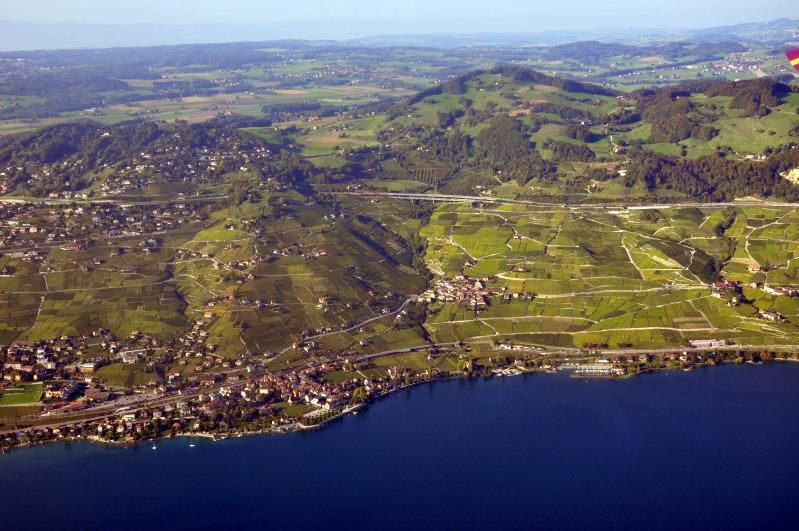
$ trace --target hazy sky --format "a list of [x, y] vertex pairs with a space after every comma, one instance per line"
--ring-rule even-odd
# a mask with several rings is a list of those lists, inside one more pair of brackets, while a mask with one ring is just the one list
[[[762, 21], [780, 17], [799, 17], [797, 0], [465, 0], [151, 0], [0, 0], [0, 20], [61, 23], [68, 22], [116, 24], [265, 24], [292, 21], [328, 21], [332, 23], [355, 20], [389, 22], [396, 21], [396, 32], [412, 33], [416, 22], [426, 32], [430, 31], [430, 21], [435, 21], [441, 32], [476, 31], [531, 31], [628, 27], [645, 28], [707, 27], [750, 21]], [[368, 24], [360, 26], [347, 24], [348, 30], [363, 35], [374, 34]], [[299, 26], [297, 36], [305, 36]]]

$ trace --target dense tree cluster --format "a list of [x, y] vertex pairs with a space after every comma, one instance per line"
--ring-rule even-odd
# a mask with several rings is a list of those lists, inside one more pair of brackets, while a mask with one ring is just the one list
[[297, 116], [302, 115], [322, 115], [323, 111], [322, 105], [318, 102], [296, 102], [292, 103], [263, 105], [261, 111], [274, 121], [285, 121], [293, 119]]
[[46, 98], [58, 94], [66, 92], [89, 92], [118, 90], [129, 88], [128, 84], [119, 80], [95, 74], [56, 72], [35, 73], [25, 76], [9, 76], [0, 81], [0, 93], [24, 96], [34, 96]]
[[719, 237], [723, 236], [727, 229], [732, 226], [735, 221], [737, 217], [737, 210], [733, 207], [726, 207], [722, 212], [722, 219], [715, 225], [714, 229], [714, 233]]
[[693, 138], [703, 141], [709, 141], [718, 134], [717, 130], [701, 123], [701, 118], [695, 114], [695, 107], [689, 98], [691, 91], [678, 88], [666, 88], [640, 94], [638, 108], [643, 119], [652, 123], [652, 128], [649, 141], [653, 143], [675, 143], [689, 138]]
[[549, 178], [555, 174], [555, 167], [549, 162], [544, 160], [534, 148], [528, 137], [523, 125], [511, 116], [504, 114], [499, 114], [492, 119], [489, 127], [481, 131], [477, 138], [479, 145], [479, 157], [481, 161], [495, 171], [501, 172], [505, 180], [515, 179], [520, 185], [525, 185], [532, 177]]
[[641, 121], [641, 115], [633, 109], [622, 109], [620, 111], [606, 115], [601, 116], [599, 119], [601, 123], [611, 126], [620, 126], [632, 124]]
[[557, 160], [563, 160], [587, 162], [595, 159], [596, 157], [595, 153], [589, 148], [583, 144], [576, 144], [564, 142], [550, 142], [547, 147], [552, 150], [554, 155]]
[[542, 113], [553, 114], [568, 122], [572, 122], [591, 121], [595, 119], [594, 115], [589, 112], [582, 110], [578, 108], [554, 103], [537, 103], [532, 106], [532, 111], [536, 113]]
[[446, 82], [442, 86], [443, 93], [448, 94], [454, 94], [458, 95], [463, 94], [467, 91], [468, 87], [467, 82], [468, 78], [463, 77], [459, 77]]
[[438, 125], [441, 128], [447, 128], [453, 126], [458, 118], [462, 117], [466, 113], [461, 109], [457, 108], [447, 111], [438, 111], [437, 115]]
[[434, 160], [445, 163], [452, 166], [459, 166], [464, 164], [473, 154], [472, 141], [470, 137], [455, 130], [447, 132], [436, 131], [427, 136], [423, 145], [428, 149]]
[[702, 200], [719, 201], [728, 201], [741, 196], [752, 195], [763, 197], [774, 196], [793, 201], [799, 200], [799, 188], [781, 175], [799, 165], [799, 150], [794, 146], [787, 146], [774, 152], [764, 161], [733, 161], [721, 155], [704, 156], [695, 160], [684, 159], [647, 152], [642, 152], [633, 157], [628, 172], [628, 183], [641, 182], [651, 191], [661, 188], [668, 188]]
[[567, 127], [564, 133], [567, 137], [587, 143], [591, 143], [596, 141], [601, 137], [593, 133], [588, 127], [581, 125], [572, 125]]
[[[100, 92], [128, 89], [129, 85], [123, 81], [92, 73], [58, 71], [32, 74], [24, 76], [9, 76], [0, 80], [0, 94], [12, 94], [18, 96], [32, 96], [43, 100], [23, 105], [11, 105], [0, 109], [0, 119], [29, 118], [42, 118], [61, 112], [80, 110], [102, 106], [104, 99]], [[128, 101], [123, 98], [119, 102]]]
[[453, 94], [464, 94], [467, 83], [472, 80], [477, 78], [486, 73], [484, 70], [476, 70], [450, 80], [420, 92], [413, 96], [408, 101], [408, 105], [413, 105], [419, 103], [432, 96], [440, 95], [444, 93]]
[[743, 109], [747, 116], [764, 116], [770, 112], [770, 108], [781, 104], [781, 95], [791, 91], [790, 87], [782, 83], [777, 82], [771, 79], [758, 79], [733, 82], [716, 83], [709, 86], [705, 92], [709, 96], [731, 96], [730, 109]]

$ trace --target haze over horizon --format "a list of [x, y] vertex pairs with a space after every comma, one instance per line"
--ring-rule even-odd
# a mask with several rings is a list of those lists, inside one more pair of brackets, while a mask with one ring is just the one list
[[84, 0], [79, 4], [65, 0], [40, 0], [34, 3], [0, 0], [0, 17], [4, 31], [0, 38], [0, 48], [8, 50], [97, 47], [284, 39], [353, 39], [381, 35], [501, 33], [534, 33], [555, 31], [624, 30], [685, 30], [763, 21], [792, 16], [793, 0], [768, 0], [755, 5], [745, 0], [690, 0], [658, 1], [656, 7], [629, 0], [608, 0], [599, 4], [588, 0], [575, 0], [565, 5], [554, 5], [540, 1], [498, 0], [492, 2], [488, 14], [485, 2], [477, 0], [442, 0], [436, 1], [408, 0], [389, 4], [354, 0], [311, 0], [294, 4], [252, 0], [232, 0], [223, 4], [213, 0], [121, 1], [110, 10], [106, 1]]

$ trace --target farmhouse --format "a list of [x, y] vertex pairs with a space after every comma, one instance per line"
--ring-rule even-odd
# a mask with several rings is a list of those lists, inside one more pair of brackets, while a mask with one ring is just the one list
[[768, 321], [777, 322], [786, 322], [786, 318], [778, 312], [769, 310], [762, 309], [757, 313], [761, 318]]

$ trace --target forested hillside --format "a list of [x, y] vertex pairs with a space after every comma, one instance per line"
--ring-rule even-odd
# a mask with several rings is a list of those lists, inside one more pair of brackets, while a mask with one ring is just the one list
[[[794, 146], [799, 132], [799, 89], [771, 79], [732, 82], [700, 81], [621, 94], [596, 85], [562, 79], [514, 66], [501, 66], [459, 76], [383, 110], [375, 109], [368, 118], [344, 115], [311, 129], [293, 129], [286, 138], [311, 154], [316, 165], [332, 167], [327, 182], [346, 182], [348, 169], [354, 170], [350, 179], [415, 180], [443, 191], [462, 193], [496, 193], [516, 196], [585, 201], [698, 199], [727, 200], [743, 196], [774, 197], [793, 200], [799, 196], [790, 173], [799, 166]], [[339, 150], [319, 155], [318, 137], [338, 130]], [[345, 158], [344, 165], [332, 161]]]

